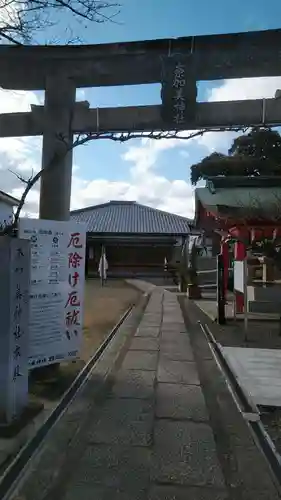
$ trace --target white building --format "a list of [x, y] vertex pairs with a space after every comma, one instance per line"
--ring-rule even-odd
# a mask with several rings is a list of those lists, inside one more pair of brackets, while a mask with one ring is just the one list
[[4, 225], [8, 223], [12, 220], [13, 216], [13, 209], [19, 205], [20, 201], [17, 199], [0, 190], [0, 226], [4, 224]]

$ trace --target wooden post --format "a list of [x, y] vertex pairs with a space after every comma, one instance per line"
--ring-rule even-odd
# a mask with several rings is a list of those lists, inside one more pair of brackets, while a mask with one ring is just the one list
[[226, 324], [225, 309], [225, 297], [224, 274], [224, 263], [223, 256], [222, 254], [218, 254], [217, 259], [217, 322], [220, 324]]
[[221, 249], [222, 261], [224, 269], [224, 281], [223, 281], [225, 297], [226, 297], [227, 292], [228, 288], [229, 266], [229, 248], [228, 243], [227, 241], [223, 241], [221, 244]]
[[243, 264], [243, 285], [244, 291], [243, 295], [244, 307], [244, 340], [247, 341], [248, 339], [248, 276], [247, 263], [246, 259], [244, 259]]

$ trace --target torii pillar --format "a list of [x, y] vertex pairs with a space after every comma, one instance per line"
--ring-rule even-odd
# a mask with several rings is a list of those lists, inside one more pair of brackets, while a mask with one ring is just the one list
[[[74, 113], [76, 93], [76, 87], [74, 82], [65, 76], [60, 75], [47, 77], [45, 92], [45, 100], [43, 124], [43, 133], [42, 166], [43, 172], [41, 178], [39, 217], [43, 219], [66, 221], [70, 219], [70, 207], [73, 153], [72, 149], [65, 155], [66, 144], [71, 147], [73, 142], [73, 137], [72, 124]], [[53, 165], [55, 155], [59, 156]]]
[[[39, 213], [39, 217], [43, 219], [63, 221], [69, 220], [70, 216], [71, 182], [72, 180], [72, 165], [73, 153], [72, 149], [66, 154], [66, 145], [71, 148], [73, 141], [72, 123], [74, 114], [76, 94], [76, 88], [74, 82], [68, 78], [60, 76], [51, 76], [47, 78], [45, 93], [45, 100], [43, 126], [42, 166], [43, 172], [41, 178]], [[42, 379], [49, 378], [53, 376], [57, 376], [60, 364], [56, 363], [45, 367], [37, 368], [34, 374], [35, 378]], [[57, 154], [58, 158], [53, 162]]]

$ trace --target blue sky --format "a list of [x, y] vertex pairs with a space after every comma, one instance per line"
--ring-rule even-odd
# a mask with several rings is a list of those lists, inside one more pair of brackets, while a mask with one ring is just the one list
[[[226, 151], [232, 136], [226, 133], [215, 136], [211, 134], [203, 140], [161, 146], [144, 143], [139, 140], [134, 140], [121, 144], [105, 141], [95, 142], [76, 149], [74, 155], [75, 169], [73, 177], [73, 190], [72, 207], [84, 206], [112, 199], [135, 197], [137, 201], [142, 202], [188, 216], [192, 215], [192, 190], [189, 184], [189, 166], [198, 161], [215, 149]], [[54, 31], [41, 33], [39, 40], [43, 42], [53, 36], [60, 37], [66, 25], [70, 23], [76, 35], [83, 36], [83, 43], [100, 43], [186, 36], [279, 28], [281, 23], [281, 0], [236, 0], [235, 2], [218, 0], [121, 0], [121, 11], [114, 23], [93, 24], [87, 27], [72, 22], [70, 18], [64, 18]], [[77, 94], [78, 100], [89, 100], [91, 107], [154, 104], [160, 104], [160, 85], [145, 85], [147, 86], [101, 88], [87, 89]], [[199, 84], [199, 100], [244, 98], [255, 97], [270, 97], [279, 82], [277, 78], [268, 85], [265, 79], [260, 79], [254, 87], [250, 82], [239, 81]], [[40, 156], [34, 141], [25, 145], [25, 161], [29, 166], [33, 162], [40, 164]], [[32, 214], [35, 210], [36, 195], [31, 196]], [[0, 154], [9, 155], [4, 146], [0, 144]], [[25, 102], [34, 101], [34, 95]]]
[[[221, 0], [177, 0], [173, 2], [169, 0], [123, 0], [120, 14], [116, 19], [117, 23], [107, 23], [94, 26], [88, 36], [83, 35], [86, 43], [100, 43], [186, 36], [193, 35], [246, 31], [253, 30], [277, 28], [281, 25], [281, 2], [277, 0], [270, 0], [271, 9], [267, 9], [269, 4], [261, 0], [237, 0], [233, 2]], [[160, 84], [131, 87], [100, 88], [86, 91], [85, 96], [90, 102], [92, 107], [101, 106], [160, 104]], [[128, 146], [108, 143], [85, 149], [81, 148], [74, 153], [77, 164], [88, 163], [89, 157], [95, 165], [95, 176], [104, 175], [105, 164], [110, 179], [123, 179], [128, 166], [123, 164], [120, 153]], [[200, 157], [201, 148], [192, 147], [189, 162], [177, 154], [176, 166], [173, 161], [174, 152], [170, 151], [161, 158], [160, 172], [171, 178], [176, 177], [188, 179], [189, 171], [187, 164], [191, 164]], [[205, 100], [208, 90], [208, 84], [204, 87], [205, 92], [200, 92], [200, 99]], [[90, 164], [86, 169], [91, 177], [93, 168]], [[173, 169], [169, 168], [169, 164], [173, 164]]]

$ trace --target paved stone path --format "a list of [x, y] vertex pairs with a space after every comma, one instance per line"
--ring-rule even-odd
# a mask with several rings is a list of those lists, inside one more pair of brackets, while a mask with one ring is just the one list
[[85, 448], [67, 478], [62, 478], [64, 485], [58, 496], [54, 493], [53, 499], [74, 500], [223, 500], [228, 498], [221, 469], [219, 464], [212, 430], [208, 420], [208, 415], [189, 338], [176, 296], [155, 287], [138, 329], [131, 341], [120, 368], [117, 373], [113, 387], [103, 403], [96, 411], [86, 431]]

